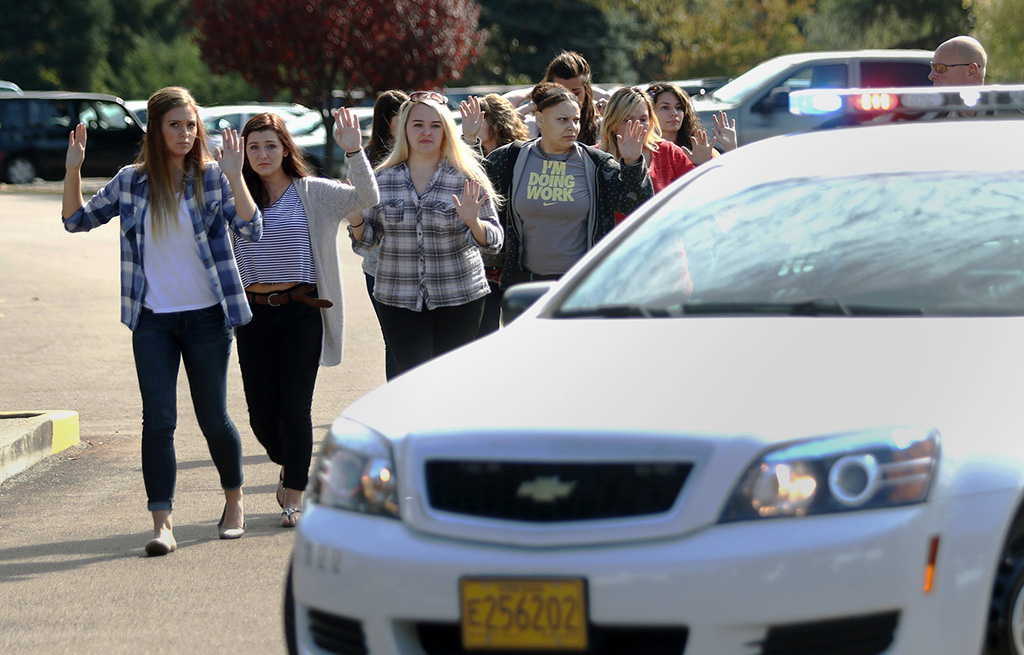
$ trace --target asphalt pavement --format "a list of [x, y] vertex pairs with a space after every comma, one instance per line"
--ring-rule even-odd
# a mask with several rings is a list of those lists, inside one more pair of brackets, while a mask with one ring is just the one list
[[[139, 459], [141, 407], [132, 357], [130, 331], [119, 323], [119, 249], [116, 223], [85, 234], [66, 234], [60, 223], [60, 184], [36, 184], [31, 191], [0, 189], [0, 430], [25, 437], [43, 457], [15, 474], [0, 475], [0, 654], [244, 653], [258, 655], [284, 652], [281, 634], [281, 592], [295, 531], [280, 528], [280, 511], [274, 499], [277, 473], [250, 430], [235, 356], [229, 368], [228, 406], [242, 438], [247, 531], [239, 541], [219, 541], [216, 524], [224, 501], [210, 457], [192, 411], [185, 374], [179, 376], [176, 446], [178, 461], [175, 526], [179, 549], [166, 557], [146, 558], [142, 549], [151, 532]], [[330, 423], [349, 403], [384, 382], [383, 344], [366, 292], [359, 259], [342, 241], [341, 251], [345, 301], [346, 339], [343, 365], [320, 370], [313, 408], [314, 436], [318, 445]], [[40, 428], [40, 421], [72, 422], [76, 417], [78, 442], [53, 453], [54, 439], [63, 446], [74, 427]]]

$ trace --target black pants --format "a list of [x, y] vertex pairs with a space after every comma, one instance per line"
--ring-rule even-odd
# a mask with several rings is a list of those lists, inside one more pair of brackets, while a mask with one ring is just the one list
[[312, 452], [312, 432], [311, 405], [322, 347], [323, 325], [320, 309], [308, 305], [294, 302], [282, 306], [252, 305], [253, 320], [236, 329], [238, 357], [252, 430], [272, 461], [284, 468], [284, 485], [290, 489], [306, 489]]
[[428, 310], [415, 311], [388, 305], [382, 302], [377, 302], [378, 316], [389, 350], [393, 351], [398, 375], [446, 352], [472, 341], [476, 337], [480, 324], [484, 306], [484, 297], [465, 304]]
[[477, 335], [481, 337], [497, 331], [500, 326], [501, 304], [504, 292], [498, 284], [489, 282], [490, 292], [485, 298], [485, 304], [480, 327]]
[[[397, 375], [397, 368], [394, 359], [394, 355], [389, 349], [385, 338], [385, 367], [386, 379], [389, 380]], [[367, 289], [372, 306], [376, 315], [378, 315], [378, 323], [380, 323], [378, 308], [379, 303], [373, 295], [375, 283], [375, 277], [368, 274], [364, 273]], [[383, 328], [382, 330], [382, 338], [383, 336]]]

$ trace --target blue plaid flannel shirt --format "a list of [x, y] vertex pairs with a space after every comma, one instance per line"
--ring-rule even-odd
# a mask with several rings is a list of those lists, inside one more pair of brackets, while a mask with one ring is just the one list
[[[238, 217], [229, 181], [216, 164], [209, 164], [203, 170], [204, 208], [197, 207], [194, 182], [186, 181], [185, 196], [201, 256], [230, 328], [247, 323], [252, 316], [239, 275], [228, 232], [227, 225], [246, 240], [258, 241], [262, 231], [262, 214], [258, 211], [250, 222]], [[134, 331], [138, 323], [146, 290], [143, 266], [145, 247], [144, 218], [148, 209], [148, 175], [133, 165], [122, 168], [112, 180], [70, 218], [64, 219], [64, 228], [70, 232], [85, 232], [107, 223], [116, 215], [120, 215], [121, 287], [121, 321]]]

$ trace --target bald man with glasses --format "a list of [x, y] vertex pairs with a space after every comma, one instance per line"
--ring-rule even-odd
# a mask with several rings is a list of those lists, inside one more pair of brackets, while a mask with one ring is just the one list
[[931, 63], [929, 78], [935, 86], [959, 86], [984, 84], [987, 54], [980, 42], [970, 36], [958, 36], [944, 42], [935, 50]]

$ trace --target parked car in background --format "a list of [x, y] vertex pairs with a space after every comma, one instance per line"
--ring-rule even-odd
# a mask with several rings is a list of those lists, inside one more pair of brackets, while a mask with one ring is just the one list
[[670, 81], [685, 91], [694, 99], [698, 99], [717, 90], [733, 79], [733, 78], [722, 76], [678, 80]]
[[148, 105], [148, 100], [126, 100], [124, 102], [125, 106], [135, 114], [141, 124], [145, 127], [147, 123]]
[[[295, 143], [304, 150], [308, 160], [318, 174], [325, 174], [327, 156], [326, 152], [328, 133], [324, 125], [319, 111], [297, 104], [273, 103], [246, 103], [248, 104], [200, 107], [200, 114], [207, 132], [207, 145], [212, 153], [221, 143], [221, 132], [228, 127], [240, 132], [251, 117], [259, 113], [270, 112], [281, 115]], [[344, 156], [337, 153], [335, 147], [333, 177], [340, 177], [344, 170]]]
[[[423, 655], [557, 653], [673, 655], [1024, 655], [1024, 257], [1024, 152], [1024, 120], [934, 120], [787, 135], [747, 145], [699, 167], [644, 204], [556, 283], [531, 283], [508, 289], [504, 299], [532, 305], [504, 329], [397, 377], [348, 406], [328, 431], [311, 474], [286, 586], [285, 625], [289, 653]], [[498, 387], [480, 385], [480, 363], [501, 362]]]
[[797, 90], [827, 88], [859, 88], [927, 86], [932, 52], [923, 50], [860, 50], [855, 51], [798, 53], [786, 55], [767, 60], [709, 94], [695, 100], [694, 107], [706, 128], [713, 124], [712, 116], [723, 110], [735, 121], [739, 143], [743, 145], [772, 136], [814, 129], [828, 119], [822, 117], [793, 115], [789, 110], [789, 92]]
[[37, 176], [49, 180], [63, 180], [69, 132], [80, 122], [88, 127], [88, 153], [81, 171], [84, 177], [111, 177], [123, 166], [133, 162], [137, 157], [145, 131], [133, 113], [126, 108], [122, 100], [111, 95], [52, 91], [46, 92], [27, 91], [23, 92], [0, 92], [0, 179], [13, 184], [31, 183]]

